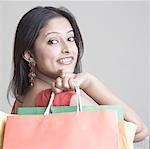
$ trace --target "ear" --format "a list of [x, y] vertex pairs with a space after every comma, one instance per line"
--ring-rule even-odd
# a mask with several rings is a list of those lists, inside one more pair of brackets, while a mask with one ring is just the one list
[[23, 58], [28, 62], [30, 62], [34, 60], [33, 55], [29, 50], [26, 50], [23, 55]]

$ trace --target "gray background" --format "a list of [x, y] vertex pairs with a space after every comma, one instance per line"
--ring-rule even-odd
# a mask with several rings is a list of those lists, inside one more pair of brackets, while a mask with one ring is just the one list
[[6, 96], [7, 87], [10, 80], [12, 57], [13, 43], [15, 30], [19, 20], [28, 10], [36, 6], [42, 5], [63, 6], [67, 7], [75, 15], [84, 39], [85, 49], [83, 60], [83, 71], [92, 73], [96, 76], [118, 96], [132, 107], [141, 117], [147, 125], [150, 124], [149, 117], [149, 109], [150, 105], [149, 100], [149, 88], [148, 69], [149, 65], [148, 60], [148, 18], [148, 2], [144, 1], [111, 2], [106, 1], [106, 2], [101, 1], [93, 2], [80, 1], [76, 2], [70, 1], [71, 2], [60, 1], [54, 2], [50, 1], [48, 2], [44, 1], [20, 2], [8, 2], [10, 1], [2, 2], [1, 0], [0, 5], [0, 92], [0, 109], [6, 112], [10, 112], [11, 107], [8, 103]]

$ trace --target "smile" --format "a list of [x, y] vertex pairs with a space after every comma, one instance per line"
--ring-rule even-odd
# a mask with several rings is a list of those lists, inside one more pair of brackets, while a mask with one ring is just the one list
[[64, 57], [66, 58], [62, 58], [56, 61], [59, 62], [57, 63], [67, 65], [72, 63], [73, 57]]

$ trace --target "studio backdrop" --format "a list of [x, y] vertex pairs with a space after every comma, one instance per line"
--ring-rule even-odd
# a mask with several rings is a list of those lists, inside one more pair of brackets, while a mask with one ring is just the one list
[[[51, 1], [28, 1], [24, 2], [14, 1], [7, 1], [5, 2], [0, 2], [0, 109], [6, 112], [10, 112], [11, 108], [7, 100], [6, 94], [8, 85], [11, 78], [13, 45], [15, 32], [18, 22], [25, 13], [32, 8], [38, 6], [64, 6], [72, 12], [77, 20], [83, 37], [85, 48], [84, 55], [82, 60], [83, 68], [83, 72], [90, 72], [99, 78], [112, 92], [130, 105], [141, 117], [147, 125], [150, 124], [148, 114], [149, 104], [148, 91], [148, 42], [148, 2], [133, 1], [122, 1], [111, 2], [97, 1], [93, 2], [87, 1], [62, 1], [64, 2], [58, 1], [55, 2]], [[12, 104], [15, 99], [11, 99]]]

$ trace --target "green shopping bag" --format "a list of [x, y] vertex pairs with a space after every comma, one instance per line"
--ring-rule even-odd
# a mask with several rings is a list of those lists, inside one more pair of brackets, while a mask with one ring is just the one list
[[50, 101], [47, 107], [21, 107], [17, 109], [17, 113], [23, 115], [34, 115], [32, 114], [36, 115], [37, 113], [37, 115], [42, 114], [43, 116], [43, 114], [60, 113], [70, 112], [81, 111], [94, 111], [98, 110], [96, 111], [103, 110], [115, 110], [117, 112], [118, 120], [119, 122], [123, 120], [123, 109], [121, 105], [108, 105], [92, 106], [83, 106], [82, 104], [80, 92], [79, 86], [76, 84], [75, 88], [77, 97], [77, 105], [75, 106], [52, 106], [53, 100], [51, 100], [52, 99], [54, 99], [54, 93], [52, 93], [51, 97]]
[[[82, 106], [82, 110], [84, 111], [101, 110], [116, 110], [118, 115], [118, 120], [121, 121], [123, 120], [123, 110], [121, 106], [119, 105], [101, 105], [99, 106]], [[47, 107], [20, 107], [19, 109], [18, 107], [17, 113], [23, 115], [30, 115], [34, 114], [34, 115], [38, 114], [37, 115], [41, 114], [43, 115]], [[77, 111], [77, 106], [52, 106], [50, 109], [49, 113], [57, 113], [72, 112]]]
[[92, 106], [83, 106], [82, 103], [81, 99], [80, 90], [78, 85], [77, 82], [73, 82], [75, 83], [75, 87], [77, 98], [76, 97], [77, 105], [75, 106], [52, 106], [53, 100], [51, 100], [52, 99], [54, 99], [54, 93], [52, 93], [51, 97], [50, 101], [47, 107], [21, 107], [17, 109], [17, 113], [21, 115], [34, 115], [32, 114], [36, 115], [43, 114], [41, 115], [45, 114], [60, 113], [70, 112], [81, 111], [94, 111], [98, 110], [96, 111], [103, 110], [115, 110], [117, 112], [118, 120], [119, 122], [123, 120], [123, 109], [121, 105], [108, 105]]

